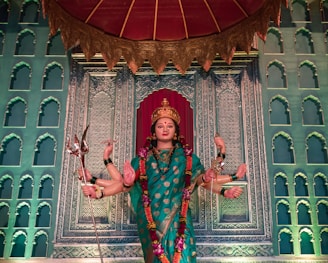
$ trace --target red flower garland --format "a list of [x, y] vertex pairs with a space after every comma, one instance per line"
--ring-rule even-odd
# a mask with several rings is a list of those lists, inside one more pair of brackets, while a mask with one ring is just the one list
[[[152, 242], [153, 252], [160, 260], [163, 263], [170, 263], [169, 259], [165, 255], [164, 249], [158, 239], [156, 232], [156, 224], [153, 219], [150, 205], [151, 201], [149, 197], [148, 186], [148, 177], [146, 173], [146, 160], [148, 152], [148, 147], [139, 150], [139, 155], [140, 157], [139, 162], [140, 176], [139, 178], [143, 193], [142, 198], [145, 213], [148, 224], [147, 225]], [[190, 187], [191, 183], [192, 170], [192, 151], [187, 145], [183, 147], [187, 159], [185, 171], [185, 186], [183, 190], [181, 208], [179, 221], [180, 223], [176, 236], [175, 243], [175, 251], [173, 261], [173, 263], [180, 263], [181, 255], [185, 241], [185, 237], [184, 233], [186, 228], [187, 214], [191, 193], [191, 189]]]

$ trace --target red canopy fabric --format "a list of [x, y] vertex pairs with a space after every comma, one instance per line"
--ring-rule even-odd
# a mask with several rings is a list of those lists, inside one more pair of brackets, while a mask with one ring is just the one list
[[281, 3], [286, 4], [287, 0], [135, 0], [90, 0], [86, 1], [80, 0], [43, 0], [43, 13], [49, 17], [50, 32], [54, 35], [60, 28], [65, 47], [69, 49], [79, 44], [88, 60], [98, 52], [102, 53], [109, 68], [113, 67], [118, 61], [123, 56], [134, 73], [147, 59], [151, 63], [156, 72], [160, 73], [165, 67], [170, 59], [182, 73], [188, 68], [192, 60], [196, 59], [207, 71], [217, 53], [230, 64], [236, 47], [249, 52], [255, 32], [264, 39], [270, 19], [279, 24], [280, 8]]

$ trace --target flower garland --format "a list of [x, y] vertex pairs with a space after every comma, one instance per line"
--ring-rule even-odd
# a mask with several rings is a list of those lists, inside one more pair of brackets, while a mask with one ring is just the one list
[[[148, 177], [146, 173], [146, 161], [149, 149], [149, 147], [144, 147], [139, 150], [139, 164], [140, 174], [139, 178], [141, 186], [143, 192], [142, 197], [143, 204], [146, 217], [148, 223], [147, 226], [152, 242], [153, 252], [155, 256], [157, 256], [162, 263], [170, 263], [158, 238], [156, 232], [156, 224], [153, 219], [152, 215], [151, 206], [150, 207], [151, 201], [149, 197], [148, 186]], [[186, 144], [182, 144], [183, 139], [179, 139], [183, 147], [186, 158], [185, 179], [185, 186], [183, 190], [181, 208], [179, 222], [180, 224], [176, 235], [175, 244], [175, 251], [173, 259], [173, 263], [180, 263], [181, 255], [185, 241], [185, 233], [187, 218], [187, 213], [190, 199], [191, 195], [191, 191], [190, 184], [191, 186], [192, 166], [192, 150]]]

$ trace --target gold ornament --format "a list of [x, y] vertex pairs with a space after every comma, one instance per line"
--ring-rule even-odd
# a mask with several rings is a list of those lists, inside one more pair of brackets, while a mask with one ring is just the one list
[[159, 119], [165, 117], [171, 118], [173, 120], [178, 124], [180, 123], [180, 117], [178, 112], [177, 111], [177, 110], [170, 106], [168, 101], [165, 97], [161, 103], [162, 107], [159, 107], [153, 111], [151, 118], [152, 124], [156, 122]]

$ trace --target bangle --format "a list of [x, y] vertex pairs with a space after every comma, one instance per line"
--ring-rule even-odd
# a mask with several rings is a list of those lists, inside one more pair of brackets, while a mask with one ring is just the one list
[[104, 194], [102, 189], [98, 186], [97, 185], [95, 190], [96, 198], [96, 199], [100, 199], [104, 197]]
[[231, 180], [234, 181], [238, 179], [237, 175], [235, 174], [231, 174], [233, 175], [229, 175], [231, 176]]
[[202, 179], [202, 183], [207, 183], [204, 178], [204, 173], [201, 178]]
[[99, 178], [93, 176], [90, 181], [91, 184], [96, 184], [96, 180]]
[[111, 159], [112, 158], [107, 158], [109, 159], [104, 160], [104, 165], [107, 166], [108, 164], [112, 164], [113, 163]]
[[126, 188], [131, 188], [132, 185], [129, 186], [123, 183], [123, 187]]
[[225, 159], [225, 154], [220, 152], [217, 154], [217, 157], [222, 157], [220, 158]]
[[226, 188], [222, 188], [220, 191], [220, 193], [223, 197], [224, 195], [224, 194], [227, 189]]

